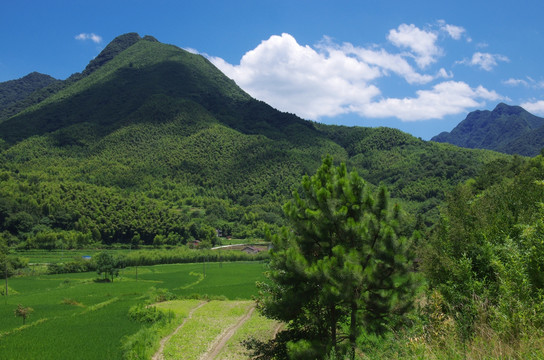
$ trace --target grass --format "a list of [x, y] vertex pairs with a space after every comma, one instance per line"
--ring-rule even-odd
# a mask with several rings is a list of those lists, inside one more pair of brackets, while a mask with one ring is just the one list
[[[143, 325], [130, 320], [127, 314], [130, 307], [144, 302], [160, 289], [178, 296], [188, 296], [192, 294], [216, 296], [224, 296], [229, 299], [243, 299], [248, 300], [257, 293], [255, 281], [264, 279], [263, 275], [264, 265], [258, 262], [236, 263], [181, 264], [138, 267], [138, 282], [135, 278], [135, 267], [122, 270], [120, 278], [111, 283], [99, 283], [92, 281], [97, 277], [96, 273], [87, 273], [17, 277], [9, 279], [9, 287], [15, 291], [7, 299], [0, 296], [0, 359], [48, 359], [71, 358], [76, 354], [78, 359], [119, 359], [123, 357], [122, 341], [141, 330]], [[27, 327], [21, 328], [22, 320], [14, 316], [14, 310], [18, 304], [31, 307], [35, 310], [27, 320]]]
[[186, 318], [191, 310], [197, 306], [203, 301], [200, 300], [174, 300], [155, 304], [154, 306], [164, 311], [172, 311], [176, 315], [182, 318]]
[[[172, 337], [164, 348], [164, 359], [200, 359], [204, 353], [210, 350], [211, 345], [228, 329], [239, 321], [248, 311], [254, 301], [219, 301], [215, 300], [207, 303], [193, 312], [192, 317], [187, 319], [180, 331]], [[242, 341], [252, 337], [263, 341], [272, 338], [279, 323], [266, 318], [254, 311], [249, 319], [242, 324], [217, 355], [216, 359], [233, 360], [248, 359], [249, 357]], [[158, 308], [164, 311], [171, 311], [185, 319], [190, 311], [200, 304], [200, 300], [174, 300], [156, 304]]]
[[252, 301], [220, 301], [214, 300], [206, 304], [195, 312], [191, 318], [187, 320], [182, 331], [173, 336], [170, 341], [165, 347], [164, 354], [164, 359], [199, 359], [208, 349], [210, 344], [226, 329], [236, 323], [238, 319], [244, 315], [252, 304]]
[[242, 342], [252, 337], [262, 341], [265, 341], [272, 338], [275, 334], [274, 333], [279, 324], [278, 322], [268, 319], [261, 315], [256, 311], [254, 311], [250, 319], [242, 325], [232, 338], [227, 343], [224, 348], [219, 354], [216, 359], [221, 360], [237, 360], [247, 358], [249, 358], [248, 353]]
[[123, 344], [123, 357], [128, 360], [137, 359], [150, 359], [156, 352], [159, 348], [161, 340], [175, 331], [178, 326], [188, 315], [191, 310], [201, 304], [202, 300], [176, 300], [155, 304], [154, 306], [168, 313], [173, 314], [173, 317], [168, 321], [156, 323], [148, 327], [143, 327], [136, 333], [126, 337], [122, 340]]

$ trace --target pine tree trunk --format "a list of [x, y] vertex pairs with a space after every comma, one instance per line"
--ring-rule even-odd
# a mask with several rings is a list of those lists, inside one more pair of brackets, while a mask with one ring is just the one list
[[336, 350], [337, 341], [336, 326], [337, 321], [336, 316], [336, 308], [334, 304], [330, 309], [331, 313], [331, 330], [330, 328], [331, 334], [331, 343], [334, 349]]
[[350, 356], [351, 360], [355, 360], [355, 355], [357, 332], [357, 311], [358, 309], [356, 301], [352, 300], [351, 304], [350, 323], [350, 332], [349, 337], [351, 348], [351, 352]]

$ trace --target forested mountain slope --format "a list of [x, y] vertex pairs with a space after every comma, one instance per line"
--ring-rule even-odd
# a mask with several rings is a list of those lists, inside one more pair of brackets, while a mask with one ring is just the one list
[[283, 223], [281, 206], [303, 174], [312, 174], [328, 153], [338, 162], [344, 161], [371, 184], [386, 183], [394, 196], [403, 202], [414, 225], [417, 218], [430, 224], [447, 189], [474, 175], [486, 161], [504, 156], [489, 151], [461, 149], [451, 145], [425, 142], [394, 129], [333, 126], [318, 124], [276, 110], [264, 103], [253, 99], [203, 57], [137, 34], [125, 34], [116, 39], [80, 74], [74, 75], [42, 100], [31, 103], [0, 123], [0, 232], [14, 244], [31, 247], [52, 247], [67, 243], [71, 246], [81, 246], [94, 242], [184, 243], [192, 238], [214, 240], [215, 229], [240, 237], [263, 236], [265, 223], [275, 227]]
[[433, 141], [450, 143], [461, 147], [472, 148], [488, 149], [510, 154], [516, 154], [528, 156], [534, 156], [539, 154], [544, 145], [544, 119], [531, 114], [519, 106], [509, 106], [500, 102], [493, 111], [476, 111], [472, 112], [450, 132], [444, 132], [432, 138]]
[[37, 73], [39, 72], [33, 72], [19, 79], [7, 81], [0, 84], [0, 114], [3, 113], [28, 97], [33, 93], [39, 90], [58, 82], [60, 81], [48, 75]]

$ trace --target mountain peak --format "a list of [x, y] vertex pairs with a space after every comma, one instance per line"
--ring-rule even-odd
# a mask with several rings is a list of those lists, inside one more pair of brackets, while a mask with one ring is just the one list
[[[112, 40], [97, 57], [93, 59], [82, 73], [75, 74], [70, 78], [62, 83], [62, 87], [44, 100], [35, 102], [0, 122], [0, 137], [9, 142], [17, 142], [29, 136], [52, 132], [70, 126], [83, 123], [96, 125], [103, 132], [113, 131], [129, 122], [133, 122], [142, 107], [149, 108], [165, 102], [190, 102], [217, 116], [229, 126], [238, 130], [257, 132], [258, 127], [271, 126], [271, 131], [282, 132], [280, 124], [258, 124], [253, 122], [249, 112], [256, 108], [263, 109], [253, 103], [253, 99], [203, 56], [190, 53], [176, 46], [161, 43], [151, 36], [140, 37], [137, 33], [127, 33]], [[247, 118], [239, 118], [229, 115], [239, 111], [240, 106], [247, 114]], [[146, 120], [153, 121], [158, 117], [148, 116]]]
[[100, 53], [96, 58], [89, 62], [89, 63], [83, 72], [84, 76], [88, 75], [106, 63], [111, 60], [117, 55], [142, 39], [137, 32], [131, 32], [119, 36], [112, 40]]
[[155, 42], [159, 42], [156, 38], [150, 35], [145, 35], [142, 39], [146, 41]]
[[518, 106], [514, 106], [508, 105], [504, 103], [499, 103], [492, 112], [501, 115], [516, 115], [527, 111], [522, 108], [522, 107]]
[[530, 144], [521, 140], [525, 138], [537, 139], [539, 136], [533, 136], [532, 133], [544, 127], [544, 119], [531, 114], [519, 106], [511, 106], [504, 103], [499, 103], [493, 111], [473, 111], [450, 132], [444, 132], [432, 138], [431, 141], [450, 143], [462, 147], [488, 149], [511, 154], [516, 153], [522, 155], [533, 156], [539, 153], [544, 143], [543, 141], [532, 141]]

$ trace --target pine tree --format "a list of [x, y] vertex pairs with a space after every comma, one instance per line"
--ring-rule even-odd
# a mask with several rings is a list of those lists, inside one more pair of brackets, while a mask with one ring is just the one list
[[261, 292], [259, 307], [264, 315], [287, 323], [287, 330], [277, 338], [273, 351], [275, 357], [310, 358], [322, 358], [332, 351], [337, 354], [350, 353], [354, 358], [357, 338], [364, 332], [380, 333], [384, 331], [393, 313], [402, 313], [409, 308], [413, 295], [414, 283], [410, 268], [411, 264], [406, 237], [399, 236], [400, 212], [398, 205], [390, 209], [388, 191], [382, 186], [374, 199], [365, 182], [354, 172], [349, 174], [344, 163], [334, 168], [332, 157], [326, 157], [315, 175], [303, 178], [300, 191], [294, 191], [294, 198], [285, 205], [284, 210], [291, 224], [291, 228], [283, 228], [280, 234], [270, 236], [272, 243], [270, 269], [267, 274], [270, 282], [260, 284]]

